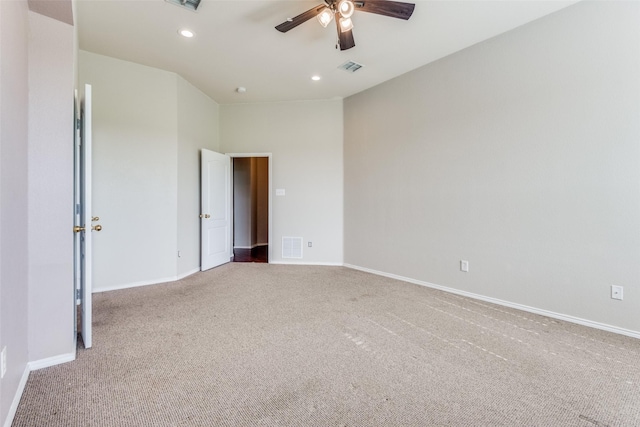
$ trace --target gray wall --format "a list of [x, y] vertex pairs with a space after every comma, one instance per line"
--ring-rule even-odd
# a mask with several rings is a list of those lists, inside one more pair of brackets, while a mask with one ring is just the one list
[[28, 179], [29, 281], [29, 361], [40, 361], [44, 359], [65, 357], [69, 360], [75, 359], [74, 314], [73, 228], [73, 126], [74, 59], [73, 26], [30, 11], [29, 76], [29, 175]]
[[73, 26], [27, 10], [27, 2], [16, 2], [0, 2], [0, 39], [2, 54], [0, 65], [0, 345], [7, 348], [7, 374], [0, 382], [0, 424], [11, 418], [17, 406], [29, 369], [75, 359], [73, 281], [73, 141], [74, 40]]
[[[635, 2], [583, 2], [443, 59], [345, 100], [345, 260], [348, 264], [633, 331], [640, 332], [640, 25], [640, 5]], [[625, 301], [610, 300], [611, 284], [624, 286]], [[459, 260], [470, 260], [470, 272], [459, 272]]]
[[7, 373], [0, 381], [0, 424], [4, 425], [28, 360], [28, 279], [27, 224], [28, 198], [27, 194], [28, 148], [28, 13], [26, 2], [0, 1], [0, 48], [2, 55], [0, 62], [0, 349], [7, 346]]

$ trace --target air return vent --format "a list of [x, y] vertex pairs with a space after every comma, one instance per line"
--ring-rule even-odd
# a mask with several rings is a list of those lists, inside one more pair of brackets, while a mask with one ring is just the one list
[[165, 0], [169, 3], [184, 7], [193, 11], [196, 11], [201, 1], [202, 0]]
[[282, 237], [282, 258], [302, 258], [302, 253], [303, 237]]
[[348, 61], [337, 67], [340, 69], [348, 72], [353, 73], [357, 71], [361, 68], [363, 67], [363, 65], [355, 62], [353, 61]]

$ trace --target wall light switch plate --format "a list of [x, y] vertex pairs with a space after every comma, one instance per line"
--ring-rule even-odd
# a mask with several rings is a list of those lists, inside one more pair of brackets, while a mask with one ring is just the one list
[[285, 196], [285, 189], [276, 189], [276, 196]]
[[611, 288], [611, 298], [614, 299], [619, 300], [623, 300], [623, 288], [622, 286], [618, 286], [612, 285]]
[[463, 272], [468, 272], [469, 270], [469, 261], [465, 260], [461, 260], [460, 263], [460, 270]]

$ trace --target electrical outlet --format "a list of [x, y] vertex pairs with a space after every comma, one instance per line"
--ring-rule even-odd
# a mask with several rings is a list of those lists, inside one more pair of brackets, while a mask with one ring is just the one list
[[460, 271], [465, 272], [469, 272], [469, 261], [465, 260], [461, 260], [460, 263]]
[[2, 350], [0, 354], [0, 378], [2, 378], [5, 376], [7, 369], [7, 349], [5, 345]]
[[612, 285], [611, 288], [611, 298], [614, 299], [619, 300], [623, 300], [623, 288], [622, 286], [618, 286]]
[[312, 247], [312, 243], [310, 240], [308, 243], [308, 247]]

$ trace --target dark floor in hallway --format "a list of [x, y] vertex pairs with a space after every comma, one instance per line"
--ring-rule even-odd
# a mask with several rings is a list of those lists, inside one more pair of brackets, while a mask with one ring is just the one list
[[242, 249], [234, 248], [234, 262], [243, 262], [268, 263], [268, 245], [258, 246], [254, 248], [250, 249]]

